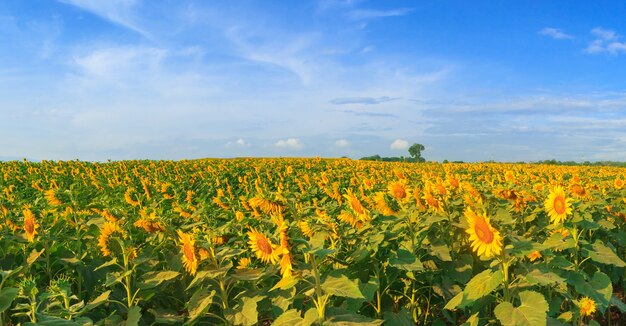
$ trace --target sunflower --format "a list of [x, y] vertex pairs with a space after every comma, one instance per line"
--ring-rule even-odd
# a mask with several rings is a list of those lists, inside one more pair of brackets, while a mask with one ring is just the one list
[[403, 183], [399, 182], [393, 182], [387, 186], [390, 194], [396, 199], [402, 201], [408, 198], [408, 192], [406, 187]]
[[466, 233], [469, 234], [469, 239], [472, 243], [471, 244], [473, 251], [477, 252], [478, 255], [484, 255], [488, 258], [492, 257], [501, 253], [503, 245], [502, 243], [503, 239], [499, 232], [491, 226], [489, 218], [483, 215], [479, 215], [468, 208], [464, 214], [469, 225], [468, 229], [466, 229]]
[[617, 176], [615, 180], [614, 181], [614, 187], [619, 190], [623, 188], [625, 184], [625, 181], [618, 176]]
[[353, 194], [351, 190], [346, 191], [348, 192], [342, 196], [349, 202], [350, 206], [354, 212], [355, 213], [360, 217], [364, 217], [367, 218], [368, 213], [369, 213], [367, 209], [363, 206], [355, 194]]
[[[379, 192], [375, 195], [374, 200], [376, 204], [376, 209], [382, 214], [387, 216], [391, 216], [397, 214], [397, 210], [395, 210], [390, 206], [386, 197], [386, 193], [382, 192]], [[392, 206], [399, 206], [395, 203], [393, 204], [396, 204]]]
[[565, 197], [565, 193], [563, 187], [557, 186], [551, 190], [549, 195], [544, 203], [545, 209], [548, 214], [550, 218], [551, 223], [558, 224], [564, 222], [566, 216], [572, 213], [571, 203], [571, 199]]
[[244, 257], [239, 259], [236, 269], [246, 269], [250, 265], [251, 261], [249, 258]]
[[26, 232], [26, 237], [29, 242], [34, 242], [34, 238], [37, 233], [37, 228], [39, 228], [39, 225], [36, 220], [34, 214], [33, 214], [28, 206], [27, 206], [23, 209], [24, 219], [24, 229]]
[[538, 251], [532, 251], [528, 256], [529, 260], [532, 262], [542, 257], [541, 253]]
[[272, 244], [272, 243], [264, 234], [259, 232], [256, 229], [252, 228], [249, 232], [247, 232], [249, 239], [250, 239], [248, 243], [251, 249], [256, 255], [260, 259], [264, 262], [273, 264], [278, 261], [279, 252], [276, 245]]
[[111, 252], [108, 246], [108, 242], [110, 237], [113, 233], [117, 233], [123, 235], [124, 235], [123, 231], [120, 228], [116, 223], [107, 221], [105, 221], [100, 231], [100, 235], [98, 239], [98, 245], [104, 257], [111, 256]]
[[195, 251], [195, 240], [192, 234], [188, 234], [178, 230], [177, 232], [181, 246], [183, 256], [182, 259], [183, 265], [186, 271], [190, 273], [191, 275], [195, 275], [196, 273], [198, 262]]
[[582, 315], [585, 316], [590, 316], [596, 312], [596, 304], [594, 300], [588, 297], [583, 297], [579, 302], [580, 310]]
[[57, 206], [62, 204], [62, 202], [55, 196], [55, 192], [54, 189], [50, 189], [44, 192], [44, 196], [48, 202], [51, 206]]
[[259, 208], [263, 212], [267, 214], [277, 214], [281, 213], [284, 209], [284, 205], [278, 202], [269, 200], [261, 196], [257, 196], [252, 198], [248, 201], [249, 205], [253, 208]]

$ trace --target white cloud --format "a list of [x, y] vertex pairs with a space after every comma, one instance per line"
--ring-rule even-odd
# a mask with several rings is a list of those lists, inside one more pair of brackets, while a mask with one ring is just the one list
[[112, 77], [118, 77], [133, 71], [144, 69], [148, 70], [157, 68], [159, 64], [166, 56], [166, 51], [158, 48], [140, 47], [113, 47], [94, 50], [86, 55], [74, 57], [74, 63], [83, 70], [86, 74], [105, 78]]
[[572, 39], [574, 37], [568, 34], [567, 34], [560, 29], [547, 27], [542, 29], [539, 32], [540, 35], [548, 36], [558, 40], [568, 39]]
[[335, 142], [335, 146], [340, 147], [346, 147], [350, 145], [349, 141], [345, 139], [340, 139]]
[[280, 140], [275, 143], [275, 146], [280, 148], [293, 149], [300, 149], [304, 148], [304, 144], [302, 144], [298, 138], [289, 138], [285, 140]]
[[237, 139], [239, 140], [233, 141], [228, 141], [225, 146], [228, 147], [235, 147], [233, 146], [240, 147], [247, 147], [251, 146], [242, 138]]
[[589, 43], [588, 47], [584, 51], [591, 54], [598, 54], [607, 53], [612, 55], [616, 55], [622, 53], [626, 53], [626, 42], [620, 41], [621, 36], [614, 31], [598, 27], [591, 30], [591, 32], [595, 37], [595, 39]]
[[400, 9], [384, 10], [374, 10], [360, 9], [354, 10], [348, 13], [348, 18], [355, 20], [359, 20], [375, 18], [382, 18], [387, 17], [402, 16], [409, 13], [413, 10], [409, 8], [398, 8]]
[[115, 24], [136, 32], [148, 38], [149, 34], [135, 22], [132, 11], [138, 0], [57, 0], [60, 2], [75, 6], [83, 10], [90, 12], [95, 15], [99, 16]]
[[403, 139], [397, 139], [391, 143], [390, 148], [396, 150], [405, 150], [409, 148], [409, 142]]

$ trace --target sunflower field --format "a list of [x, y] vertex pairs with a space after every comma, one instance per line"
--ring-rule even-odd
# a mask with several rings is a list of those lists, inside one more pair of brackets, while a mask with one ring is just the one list
[[0, 162], [0, 325], [184, 325], [486, 325], [625, 325], [626, 245], [626, 171], [620, 168], [518, 164], [434, 164], [386, 163], [318, 158], [310, 159], [248, 159], [176, 161], [128, 161], [97, 163], [76, 161]]

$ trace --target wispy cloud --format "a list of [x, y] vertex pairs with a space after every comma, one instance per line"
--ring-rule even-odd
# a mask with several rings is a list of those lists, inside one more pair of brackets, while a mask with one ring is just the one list
[[335, 142], [335, 146], [340, 147], [348, 147], [350, 144], [348, 140], [344, 139], [340, 139], [336, 141]]
[[350, 11], [347, 15], [349, 19], [356, 20], [364, 20], [369, 19], [390, 17], [399, 16], [403, 16], [408, 14], [414, 9], [408, 8], [398, 8], [400, 9], [382, 10], [361, 9], [357, 9]]
[[58, 0], [59, 2], [72, 5], [86, 11], [98, 16], [120, 26], [136, 32], [144, 36], [149, 38], [150, 34], [137, 23], [133, 13], [134, 7], [142, 0]]
[[355, 104], [359, 104], [370, 105], [378, 104], [395, 100], [399, 99], [386, 96], [381, 97], [358, 97], [338, 98], [334, 98], [329, 102], [336, 105]]
[[621, 36], [614, 31], [609, 29], [605, 29], [600, 27], [598, 27], [591, 30], [591, 32], [595, 37], [595, 39], [589, 43], [588, 47], [584, 50], [588, 53], [593, 54], [601, 54], [605, 53], [613, 55], [617, 55], [621, 53], [626, 53], [626, 42], [620, 40]]
[[548, 27], [541, 29], [539, 32], [540, 35], [542, 35], [550, 37], [554, 39], [560, 40], [569, 39], [573, 39], [573, 36], [566, 33], [561, 29], [555, 28]]

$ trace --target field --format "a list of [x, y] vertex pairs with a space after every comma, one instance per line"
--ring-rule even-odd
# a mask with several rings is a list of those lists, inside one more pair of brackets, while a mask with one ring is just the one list
[[626, 324], [624, 289], [626, 282], [626, 171], [621, 168], [514, 164], [416, 164], [317, 159], [236, 159], [232, 160], [87, 162], [0, 162], [0, 325], [39, 323], [47, 325], [150, 325], [154, 324], [323, 325], [503, 324], [510, 325]]

